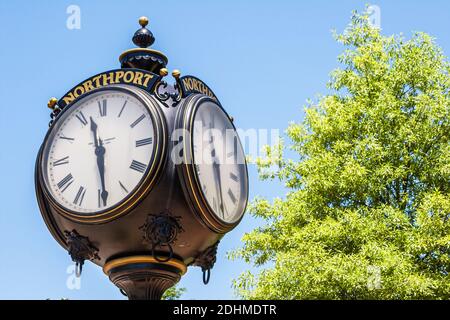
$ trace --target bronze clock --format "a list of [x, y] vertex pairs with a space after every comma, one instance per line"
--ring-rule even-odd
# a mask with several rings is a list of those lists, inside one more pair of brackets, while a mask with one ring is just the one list
[[210, 87], [197, 77], [180, 75], [178, 70], [172, 71], [173, 85], [166, 82], [168, 58], [161, 52], [148, 48], [154, 41], [153, 35], [146, 27], [148, 20], [144, 17], [139, 20], [141, 27], [133, 36], [133, 41], [138, 47], [123, 52], [119, 57], [120, 68], [99, 73], [80, 82], [58, 99], [50, 99], [48, 106], [52, 109], [48, 132], [45, 136], [36, 161], [35, 182], [37, 199], [42, 216], [51, 234], [69, 254], [77, 267], [77, 274], [81, 274], [83, 263], [90, 261], [100, 266], [112, 282], [130, 299], [159, 299], [165, 290], [178, 282], [189, 266], [197, 266], [201, 268], [205, 285], [209, 280], [210, 272], [216, 261], [217, 249], [222, 237], [240, 222], [244, 214], [248, 196], [248, 180], [244, 152], [232, 121]]

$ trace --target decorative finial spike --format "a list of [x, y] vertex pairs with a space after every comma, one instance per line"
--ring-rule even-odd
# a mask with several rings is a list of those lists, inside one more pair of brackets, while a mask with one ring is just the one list
[[159, 73], [161, 77], [164, 77], [168, 75], [168, 70], [165, 68], [161, 68]]
[[139, 25], [140, 23], [141, 27], [145, 28], [148, 25], [149, 21], [147, 17], [143, 16], [142, 15], [139, 19]]
[[176, 69], [172, 71], [172, 75], [175, 79], [179, 79], [179, 78], [181, 74], [181, 72], [177, 69]]
[[139, 24], [140, 24], [142, 28], [136, 31], [132, 39], [133, 43], [138, 46], [142, 48], [146, 48], [150, 46], [154, 43], [155, 39], [152, 33], [146, 27], [149, 21], [147, 17], [143, 16], [139, 18]]
[[52, 110], [54, 110], [58, 101], [55, 97], [51, 97], [53, 98], [50, 98], [47, 105], [49, 109], [50, 108]]
[[134, 34], [132, 40], [135, 45], [139, 47], [128, 50], [122, 53], [119, 58], [122, 68], [135, 68], [145, 70], [163, 76], [165, 76], [160, 74], [160, 69], [166, 68], [168, 61], [167, 56], [160, 52], [147, 47], [151, 46], [154, 43], [155, 39], [151, 31], [146, 28], [149, 22], [148, 18], [144, 16], [139, 18], [140, 27]]

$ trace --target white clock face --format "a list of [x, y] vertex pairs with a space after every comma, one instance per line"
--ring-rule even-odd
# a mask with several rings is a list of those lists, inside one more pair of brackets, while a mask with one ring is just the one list
[[78, 214], [89, 215], [112, 208], [126, 198], [139, 185], [152, 161], [154, 151], [155, 135], [154, 124], [148, 108], [133, 95], [122, 91], [109, 89], [97, 92], [88, 96], [71, 106], [56, 122], [44, 148], [42, 170], [47, 188], [55, 200], [63, 207]]
[[245, 162], [245, 156], [239, 139], [233, 125], [227, 116], [219, 106], [211, 102], [205, 102], [199, 106], [194, 116], [194, 123], [192, 137], [194, 153], [194, 162], [198, 179], [204, 196], [207, 201], [209, 206], [214, 212], [219, 219], [227, 223], [234, 223], [241, 217], [245, 209], [247, 198], [247, 170]]

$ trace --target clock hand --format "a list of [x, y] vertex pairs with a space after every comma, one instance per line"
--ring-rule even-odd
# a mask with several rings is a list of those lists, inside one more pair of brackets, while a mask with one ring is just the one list
[[[221, 188], [220, 165], [220, 164], [216, 155], [216, 152], [214, 147], [211, 152], [211, 154], [213, 161], [213, 168], [214, 178], [216, 185], [216, 194], [218, 197], [219, 203], [219, 207], [222, 214], [223, 219], [224, 217], [224, 208], [223, 197]], [[212, 115], [210, 125], [209, 123], [210, 143], [215, 143], [212, 131], [215, 125], [214, 116], [215, 115]]]
[[105, 188], [105, 183], [104, 172], [105, 174], [104, 160], [105, 148], [104, 148], [102, 139], [99, 138], [99, 144], [95, 149], [95, 153], [97, 157], [97, 164], [99, 171], [100, 175], [102, 192], [101, 191], [101, 196], [103, 203], [104, 206], [106, 206], [107, 202], [108, 193]]
[[91, 123], [90, 128], [93, 133], [94, 137], [94, 142], [96, 149], [99, 146], [97, 136], [97, 125], [92, 118], [93, 117], [90, 117], [90, 121]]
[[216, 161], [217, 159], [218, 158], [214, 157], [215, 159], [213, 163], [213, 167], [216, 185], [216, 193], [218, 194], [219, 202], [219, 207], [222, 214], [223, 219], [224, 217], [224, 210], [223, 197], [221, 188], [222, 184], [221, 183], [220, 168], [220, 164]]
[[94, 137], [95, 150], [95, 154], [97, 158], [97, 166], [99, 171], [101, 182], [101, 187], [102, 189], [101, 196], [103, 203], [104, 206], [106, 206], [107, 196], [108, 198], [108, 193], [105, 188], [104, 169], [104, 155], [106, 150], [105, 149], [103, 145], [103, 141], [99, 138], [97, 136], [97, 125], [92, 118], [91, 116], [90, 118], [91, 124], [90, 128], [93, 133]]

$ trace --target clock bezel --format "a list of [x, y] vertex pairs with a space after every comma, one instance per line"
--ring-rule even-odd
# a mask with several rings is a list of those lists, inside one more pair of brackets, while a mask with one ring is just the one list
[[[167, 127], [162, 110], [157, 100], [143, 90], [129, 85], [111, 85], [98, 88], [82, 95], [66, 106], [54, 120], [52, 127], [48, 131], [39, 152], [38, 176], [40, 185], [44, 195], [47, 199], [55, 211], [64, 217], [75, 222], [91, 224], [105, 223], [118, 218], [130, 212], [151, 190], [159, 179], [162, 168], [165, 162], [168, 136], [167, 131]], [[128, 195], [118, 203], [110, 208], [92, 213], [80, 213], [69, 209], [60, 204], [54, 197], [48, 187], [44, 177], [44, 151], [51, 135], [62, 115], [78, 105], [83, 100], [94, 94], [98, 93], [103, 91], [119, 91], [131, 95], [142, 103], [147, 109], [152, 120], [153, 124], [154, 136], [153, 153], [148, 166], [140, 181]]]
[[[183, 100], [178, 111], [176, 119], [176, 129], [182, 129], [183, 154], [182, 161], [176, 165], [181, 184], [186, 197], [200, 221], [215, 232], [221, 233], [225, 233], [229, 231], [239, 224], [245, 213], [248, 202], [249, 185], [248, 180], [248, 170], [246, 161], [244, 156], [245, 176], [245, 190], [246, 196], [242, 211], [237, 219], [231, 222], [223, 221], [209, 204], [202, 190], [198, 175], [195, 169], [194, 157], [193, 130], [193, 124], [196, 112], [203, 103], [210, 102], [215, 104], [227, 117], [234, 130], [236, 131], [234, 124], [227, 112], [224, 109], [215, 99], [203, 94], [192, 94]], [[242, 145], [239, 138], [239, 144], [244, 155]], [[191, 136], [186, 137], [187, 133]]]

